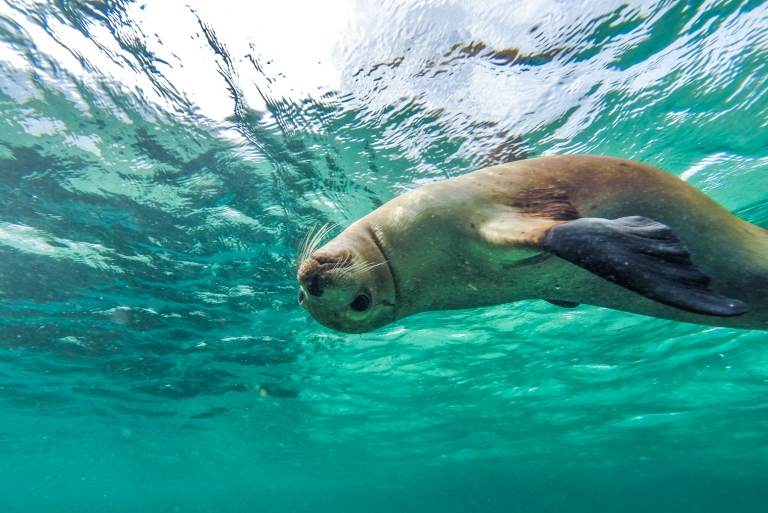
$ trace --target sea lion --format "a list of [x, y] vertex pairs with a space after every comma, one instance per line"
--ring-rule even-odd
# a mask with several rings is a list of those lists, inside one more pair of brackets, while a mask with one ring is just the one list
[[673, 175], [644, 163], [587, 154], [536, 158], [482, 169], [462, 176], [422, 186], [392, 200], [356, 222], [319, 250], [320, 236], [308, 241], [298, 270], [299, 302], [320, 324], [347, 333], [367, 332], [423, 311], [473, 308], [532, 299], [541, 299], [569, 308], [584, 303], [682, 322], [750, 329], [768, 329], [768, 231], [735, 217], [704, 194]]

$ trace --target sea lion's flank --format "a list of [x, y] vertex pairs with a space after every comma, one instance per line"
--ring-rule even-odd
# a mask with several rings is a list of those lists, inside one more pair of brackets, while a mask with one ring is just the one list
[[569, 309], [583, 303], [683, 322], [750, 329], [768, 329], [768, 231], [739, 219], [689, 184], [657, 168], [630, 160], [584, 155], [541, 157], [487, 168], [451, 179], [429, 184], [399, 196], [354, 223], [326, 245], [317, 249], [321, 236], [308, 242], [299, 267], [300, 303], [321, 325], [348, 333], [365, 333], [419, 312], [479, 307], [538, 298]]

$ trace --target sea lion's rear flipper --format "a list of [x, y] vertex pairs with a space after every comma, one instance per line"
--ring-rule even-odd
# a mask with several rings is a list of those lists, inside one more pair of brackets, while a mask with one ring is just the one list
[[668, 226], [644, 217], [634, 216], [613, 220], [594, 218], [582, 218], [552, 227], [544, 238], [543, 247], [546, 251], [583, 268], [601, 277], [658, 302], [694, 313], [717, 316], [737, 316], [747, 312], [750, 308], [743, 302], [716, 294], [709, 287], [710, 278], [693, 265], [689, 251]]

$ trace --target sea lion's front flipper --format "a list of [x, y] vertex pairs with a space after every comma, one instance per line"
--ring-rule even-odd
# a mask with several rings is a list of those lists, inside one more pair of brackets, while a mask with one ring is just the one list
[[743, 302], [716, 294], [709, 287], [710, 278], [693, 265], [689, 251], [668, 226], [643, 217], [635, 216], [613, 220], [594, 218], [582, 218], [552, 227], [544, 238], [543, 245], [544, 249], [601, 277], [658, 302], [694, 313], [717, 316], [734, 316], [746, 313], [750, 308]]

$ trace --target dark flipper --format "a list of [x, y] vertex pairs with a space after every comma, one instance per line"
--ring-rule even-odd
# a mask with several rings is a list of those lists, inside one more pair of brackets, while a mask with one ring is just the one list
[[583, 218], [553, 227], [546, 236], [544, 249], [601, 277], [658, 302], [694, 313], [717, 316], [734, 316], [746, 313], [750, 309], [746, 303], [716, 294], [709, 287], [710, 278], [693, 265], [690, 253], [669, 227], [644, 217], [635, 216], [611, 220], [595, 218]]
[[562, 308], [571, 309], [580, 306], [580, 303], [567, 301], [548, 299], [544, 300], [551, 304]]

